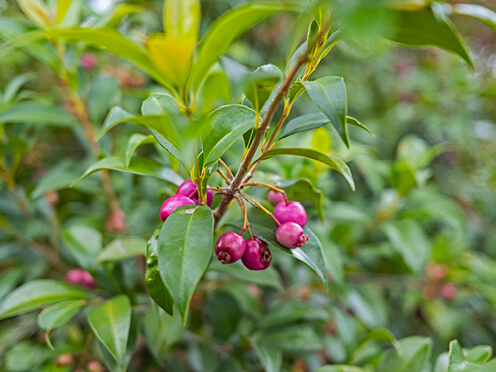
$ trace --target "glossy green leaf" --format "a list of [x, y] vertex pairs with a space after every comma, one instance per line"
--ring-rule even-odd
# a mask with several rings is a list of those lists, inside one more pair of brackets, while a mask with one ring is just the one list
[[282, 80], [282, 72], [274, 65], [268, 64], [260, 67], [252, 73], [247, 76], [245, 83], [245, 93], [246, 97], [252, 105], [256, 113], [261, 112], [262, 108], [269, 98], [276, 85]]
[[273, 15], [283, 11], [298, 11], [302, 9], [301, 3], [286, 1], [274, 1], [272, 2], [253, 2], [239, 6], [228, 11], [216, 19], [201, 42], [196, 61], [193, 66], [190, 79], [190, 82], [194, 92], [198, 90], [204, 78], [207, 74], [210, 68], [218, 61], [221, 56], [227, 52], [233, 42], [241, 35], [254, 25]]
[[270, 347], [264, 346], [259, 346], [258, 342], [250, 338], [250, 343], [256, 354], [262, 366], [266, 372], [277, 372], [281, 371], [283, 355], [281, 350], [274, 349]]
[[317, 211], [322, 221], [324, 221], [324, 213], [322, 201], [323, 199], [323, 193], [315, 188], [311, 182], [307, 179], [297, 179], [299, 180], [277, 182], [278, 187], [285, 189], [289, 199], [295, 201], [301, 202], [308, 201], [312, 202], [313, 206]]
[[295, 118], [290, 121], [285, 125], [278, 138], [279, 140], [301, 132], [316, 129], [327, 125], [330, 121], [327, 116], [322, 113], [312, 113]]
[[0, 113], [0, 123], [22, 123], [38, 125], [44, 125], [58, 127], [74, 127], [78, 125], [77, 121], [64, 110], [57, 106], [43, 103], [26, 101], [27, 102], [20, 102], [8, 108]]
[[160, 146], [163, 148], [173, 156], [179, 160], [186, 170], [189, 170], [190, 168], [183, 154], [173, 145], [166, 139], [157, 132], [153, 130], [151, 130], [152, 134]]
[[348, 148], [350, 146], [346, 121], [348, 109], [347, 102], [346, 89], [343, 78], [335, 76], [327, 76], [317, 80], [311, 81], [302, 81], [301, 83], [305, 88], [310, 97], [317, 105], [322, 112], [326, 115], [338, 132], [343, 141]]
[[178, 186], [184, 181], [176, 172], [155, 161], [144, 158], [134, 157], [128, 167], [126, 167], [125, 162], [121, 157], [114, 156], [116, 157], [109, 157], [101, 159], [87, 169], [85, 173], [80, 178], [74, 182], [71, 186], [78, 182], [82, 179], [93, 173], [106, 169], [120, 171], [135, 174], [155, 177], [174, 184]]
[[319, 161], [329, 166], [339, 172], [345, 179], [348, 183], [352, 190], [355, 190], [355, 186], [351, 172], [348, 166], [340, 159], [336, 157], [326, 155], [311, 149], [291, 148], [276, 148], [268, 151], [257, 159], [252, 165], [260, 161], [271, 158], [275, 156], [287, 155], [304, 157]]
[[88, 322], [95, 335], [98, 339], [107, 349], [115, 359], [122, 370], [125, 370], [126, 362], [126, 351], [129, 334], [131, 319], [131, 305], [128, 297], [123, 295], [119, 295], [101, 305], [94, 307], [88, 314]]
[[17, 284], [18, 284], [25, 274], [23, 269], [11, 269], [4, 272], [0, 277], [0, 301], [10, 292], [15, 288]]
[[427, 260], [430, 255], [430, 248], [429, 243], [419, 225], [415, 222], [411, 220], [405, 220], [401, 221], [397, 221], [384, 224], [381, 229], [385, 232], [392, 246], [402, 257], [409, 268], [414, 272], [420, 272], [425, 266]]
[[138, 133], [136, 133], [131, 136], [129, 140], [126, 148], [125, 161], [125, 165], [128, 167], [131, 161], [131, 159], [134, 153], [137, 149], [139, 147], [142, 145], [156, 143], [155, 137], [152, 135], [146, 136], [142, 134]]
[[364, 125], [356, 119], [352, 117], [348, 116], [347, 115], [346, 120], [347, 124], [355, 126], [360, 128], [366, 131], [373, 137], [375, 137], [375, 135]]
[[424, 7], [416, 7], [412, 9], [399, 9], [391, 10], [391, 15], [393, 20], [393, 24], [384, 36], [392, 41], [411, 46], [436, 46], [453, 53], [457, 54], [465, 60], [469, 66], [473, 67], [473, 63], [466, 45], [462, 38], [449, 20], [445, 17], [438, 17], [428, 5]]
[[158, 305], [169, 314], [173, 316], [173, 309], [174, 301], [168, 289], [163, 283], [158, 265], [158, 238], [159, 234], [154, 234], [148, 242], [146, 252], [146, 270], [145, 281], [148, 292], [150, 296], [155, 302]]
[[253, 127], [255, 122], [255, 112], [251, 109], [245, 106], [239, 105], [227, 105], [219, 108], [212, 112], [207, 123], [206, 122], [202, 136], [203, 152], [205, 160], [205, 165], [209, 165], [216, 161], [239, 139], [243, 136], [243, 134]]
[[38, 315], [37, 321], [40, 328], [47, 333], [47, 340], [49, 343], [49, 333], [53, 330], [62, 326], [66, 324], [82, 309], [85, 304], [85, 300], [79, 300], [75, 301], [64, 301], [46, 308]]
[[160, 274], [172, 297], [177, 305], [185, 324], [187, 317], [187, 313], [191, 299], [200, 279], [208, 266], [213, 253], [213, 217], [211, 208], [203, 206], [185, 206], [178, 209], [167, 218], [161, 230], [158, 241], [158, 259]]
[[120, 124], [128, 122], [138, 124], [146, 127], [157, 132], [169, 141], [177, 146], [178, 139], [178, 135], [176, 130], [172, 124], [169, 116], [163, 115], [134, 116], [117, 106], [112, 108], [103, 125], [94, 137], [97, 140], [101, 139], [105, 133], [106, 133], [111, 129]]
[[102, 248], [102, 237], [99, 231], [91, 227], [83, 225], [74, 225], [66, 228], [62, 231], [62, 240], [64, 244], [69, 250], [81, 267], [88, 270], [92, 268], [96, 262], [99, 253]]
[[98, 262], [112, 261], [116, 261], [131, 257], [140, 255], [144, 255], [145, 251], [146, 243], [142, 238], [136, 237], [122, 237], [114, 240], [105, 246], [104, 248], [98, 256]]
[[46, 279], [40, 279], [25, 283], [5, 297], [0, 304], [0, 319], [4, 319], [16, 315], [21, 314], [55, 303], [67, 300], [89, 299], [93, 297], [91, 293], [78, 287], [57, 281]]
[[326, 265], [322, 250], [322, 246], [316, 235], [307, 227], [304, 228], [305, 233], [309, 239], [302, 248], [289, 249], [282, 246], [277, 242], [274, 231], [266, 227], [258, 225], [251, 225], [252, 233], [268, 244], [271, 249], [277, 248], [303, 262], [315, 271], [327, 288], [327, 280]]

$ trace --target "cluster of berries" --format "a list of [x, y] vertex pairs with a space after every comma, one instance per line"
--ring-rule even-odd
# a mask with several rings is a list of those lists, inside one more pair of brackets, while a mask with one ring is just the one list
[[[253, 237], [248, 227], [250, 238], [246, 240], [239, 234], [232, 232], [228, 232], [219, 237], [215, 247], [215, 253], [219, 261], [225, 264], [231, 264], [241, 259], [244, 265], [251, 270], [263, 270], [269, 268], [272, 258], [271, 253], [266, 243], [257, 237]], [[283, 246], [292, 249], [303, 246], [308, 239], [303, 229], [307, 220], [306, 211], [300, 203], [286, 200], [285, 196], [280, 192], [271, 189], [267, 194], [267, 199], [276, 208], [271, 216], [278, 227], [276, 231], [276, 239]], [[166, 200], [163, 204], [160, 211], [160, 217], [163, 222], [178, 208], [182, 206], [199, 204], [197, 186], [192, 180], [187, 180], [179, 186], [176, 194]], [[211, 206], [213, 199], [213, 190], [207, 190], [207, 205]]]

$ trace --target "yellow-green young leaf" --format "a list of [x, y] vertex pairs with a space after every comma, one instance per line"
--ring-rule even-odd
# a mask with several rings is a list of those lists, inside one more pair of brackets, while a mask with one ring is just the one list
[[45, 279], [39, 279], [24, 284], [9, 294], [0, 304], [0, 320], [9, 317], [25, 313], [50, 304], [66, 300], [89, 299], [93, 297], [92, 294], [78, 287], [57, 281]]
[[56, 21], [57, 25], [63, 24], [62, 23], [67, 12], [73, 1], [74, 0], [58, 0], [56, 14]]
[[199, 24], [201, 15], [200, 8], [200, 0], [166, 0], [164, 6], [164, 32], [177, 40], [190, 41], [196, 44], [198, 37]]
[[88, 313], [88, 321], [94, 333], [98, 339], [106, 348], [117, 362], [122, 370], [125, 370], [126, 362], [126, 353], [127, 343], [131, 322], [131, 306], [128, 296], [120, 295], [100, 305], [95, 307]]
[[196, 43], [194, 40], [188, 40], [178, 39], [169, 34], [156, 34], [149, 37], [146, 43], [147, 52], [151, 60], [157, 69], [161, 71], [164, 78], [177, 89], [181, 87], [185, 84], [191, 69], [193, 53]]
[[213, 250], [213, 228], [214, 224], [212, 210], [205, 206], [185, 206], [178, 209], [168, 217], [162, 227], [158, 240], [158, 262], [161, 276], [172, 297], [176, 303], [181, 314], [184, 323], [186, 323], [187, 313], [191, 299], [200, 279], [207, 268], [211, 259]]
[[51, 25], [51, 21], [49, 16], [49, 12], [45, 4], [40, 0], [17, 0], [20, 7], [25, 14], [36, 26], [44, 28]]
[[317, 151], [324, 153], [324, 154], [329, 152], [331, 148], [332, 141], [331, 137], [328, 132], [324, 129], [323, 128], [319, 128], [314, 131], [312, 138], [312, 148]]

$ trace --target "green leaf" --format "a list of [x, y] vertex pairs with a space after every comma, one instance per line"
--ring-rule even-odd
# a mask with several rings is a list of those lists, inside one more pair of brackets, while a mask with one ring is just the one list
[[105, 246], [97, 258], [99, 263], [107, 261], [116, 261], [135, 256], [140, 255], [144, 255], [145, 253], [146, 242], [142, 238], [134, 237], [122, 237], [114, 240]]
[[260, 113], [262, 108], [269, 98], [273, 90], [282, 78], [282, 72], [274, 65], [268, 64], [260, 67], [252, 73], [247, 76], [245, 83], [245, 95], [252, 105], [256, 113]]
[[316, 129], [327, 125], [330, 121], [327, 116], [322, 113], [312, 113], [295, 118], [288, 122], [283, 129], [278, 138], [279, 140], [301, 132]]
[[195, 45], [198, 38], [198, 31], [201, 13], [200, 12], [200, 4], [199, 0], [169, 0], [165, 2], [164, 9], [164, 29], [165, 33], [170, 35], [179, 40], [191, 40]]
[[324, 366], [319, 368], [316, 372], [365, 372], [367, 371], [359, 367], [347, 365], [330, 365], [328, 366]]
[[406, 45], [415, 46], [434, 46], [439, 47], [453, 53], [457, 54], [465, 60], [469, 66], [473, 68], [473, 64], [467, 46], [458, 32], [447, 18], [437, 16], [429, 6], [424, 6], [406, 10], [400, 9], [391, 10], [393, 25], [391, 25], [383, 36], [395, 42]]
[[73, 1], [74, 0], [58, 0], [57, 4], [56, 15], [56, 22], [59, 26], [63, 21], [67, 12]]
[[43, 28], [49, 26], [51, 23], [49, 16], [49, 11], [44, 3], [40, 0], [17, 0], [18, 4], [27, 17], [37, 26]]
[[81, 41], [94, 46], [99, 47], [110, 53], [128, 60], [132, 62], [149, 74], [153, 78], [169, 90], [173, 91], [173, 89], [162, 73], [150, 60], [144, 49], [133, 42], [129, 40], [120, 33], [110, 28], [93, 29], [87, 28], [73, 28], [69, 29], [63, 29], [51, 30], [46, 33], [47, 38], [63, 39]]
[[125, 165], [128, 167], [131, 161], [131, 159], [134, 153], [140, 145], [156, 143], [155, 137], [152, 135], [146, 136], [142, 134], [138, 133], [134, 133], [131, 137], [128, 142], [126, 150], [125, 159]]
[[0, 304], [0, 320], [16, 315], [25, 313], [50, 304], [67, 300], [90, 299], [94, 296], [87, 291], [75, 286], [63, 283], [58, 281], [46, 279], [39, 279], [24, 284], [9, 294]]
[[212, 257], [213, 241], [213, 217], [211, 208], [203, 206], [185, 206], [178, 209], [167, 218], [161, 230], [158, 241], [158, 258], [160, 273], [164, 282], [177, 305], [185, 324], [187, 317], [187, 311], [193, 294], [200, 279], [207, 268]]
[[122, 370], [125, 370], [126, 362], [126, 354], [127, 342], [129, 334], [131, 319], [131, 305], [128, 297], [123, 295], [119, 295], [101, 305], [95, 307], [88, 313], [88, 322], [95, 335], [98, 339], [106, 348], [115, 359]]
[[492, 348], [491, 346], [487, 345], [480, 345], [471, 349], [466, 352], [466, 358], [469, 362], [478, 363], [484, 363], [488, 361], [491, 357], [493, 353]]
[[429, 243], [420, 227], [415, 221], [409, 220], [403, 220], [384, 224], [381, 228], [387, 236], [392, 246], [403, 258], [408, 267], [414, 272], [418, 273], [422, 271], [430, 254], [430, 248]]
[[106, 169], [120, 171], [140, 175], [151, 176], [174, 184], [178, 186], [185, 180], [172, 170], [157, 162], [149, 159], [136, 157], [132, 159], [130, 164], [127, 168], [123, 159], [119, 157], [108, 157], [100, 160], [88, 168], [82, 176], [71, 185], [71, 187], [82, 179], [93, 173]]
[[37, 321], [40, 328], [47, 333], [46, 337], [49, 344], [49, 335], [52, 330], [60, 327], [66, 324], [82, 309], [85, 304], [85, 300], [79, 300], [75, 301], [64, 301], [46, 308], [38, 315]]
[[87, 270], [92, 268], [96, 262], [97, 257], [102, 247], [102, 237], [99, 231], [91, 227], [83, 225], [74, 225], [67, 228], [62, 231], [62, 241], [76, 259], [81, 267]]
[[326, 115], [338, 132], [348, 149], [350, 146], [346, 122], [347, 114], [348, 110], [347, 103], [346, 88], [342, 77], [332, 76], [328, 76], [312, 81], [302, 81], [301, 83], [305, 88], [310, 97], [317, 105], [322, 112]]
[[375, 137], [375, 135], [364, 125], [356, 119], [352, 117], [348, 116], [347, 115], [346, 120], [347, 124], [349, 124], [360, 128], [366, 131], [373, 137]]
[[276, 240], [274, 231], [266, 227], [258, 225], [250, 225], [253, 234], [268, 244], [270, 249], [277, 248], [303, 262], [315, 271], [327, 288], [327, 282], [326, 265], [322, 250], [322, 246], [316, 235], [307, 227], [304, 228], [305, 234], [308, 235], [308, 240], [302, 248], [289, 249], [282, 246]]
[[281, 350], [274, 349], [270, 347], [263, 346], [261, 347], [254, 339], [250, 339], [250, 343], [256, 354], [265, 372], [279, 372], [281, 371], [283, 355]]
[[[461, 15], [466, 16], [472, 17], [481, 21], [496, 31], [496, 12], [486, 7], [480, 5], [474, 4], [453, 4], [451, 6], [453, 14]], [[444, 7], [449, 4], [443, 4]]]
[[24, 277], [25, 273], [23, 269], [11, 269], [4, 272], [0, 277], [0, 300], [2, 300], [8, 293], [12, 291], [21, 280]]
[[204, 78], [207, 74], [210, 68], [218, 61], [221, 56], [227, 52], [233, 42], [241, 35], [254, 25], [275, 14], [284, 11], [299, 11], [302, 3], [286, 1], [274, 1], [272, 2], [253, 2], [239, 6], [228, 11], [216, 19], [209, 29], [200, 45], [196, 61], [193, 66], [190, 78], [190, 83], [193, 89], [193, 92], [197, 92]]
[[207, 77], [202, 85], [200, 95], [199, 93], [201, 112], [205, 114], [210, 112], [214, 109], [229, 102], [230, 102], [231, 93], [230, 82], [225, 72], [221, 70], [213, 70]]
[[155, 302], [158, 305], [168, 313], [168, 314], [173, 315], [173, 309], [174, 301], [168, 289], [164, 284], [161, 277], [158, 262], [158, 238], [159, 234], [154, 234], [148, 242], [146, 252], [146, 272], [145, 281], [148, 292], [150, 296]]
[[103, 125], [94, 137], [97, 140], [101, 139], [105, 133], [116, 126], [123, 123], [133, 123], [144, 126], [152, 130], [154, 130], [169, 141], [177, 146], [179, 136], [172, 124], [169, 116], [165, 115], [134, 116], [117, 106], [112, 108]]
[[57, 127], [66, 127], [70, 128], [78, 125], [77, 121], [64, 110], [62, 108], [39, 102], [20, 102], [12, 106], [0, 113], [0, 123], [21, 123], [52, 126]]
[[219, 108], [212, 112], [209, 117], [209, 121], [205, 125], [202, 136], [203, 152], [205, 160], [205, 165], [211, 164], [218, 160], [242, 135], [254, 126], [255, 120], [255, 112], [251, 109], [245, 106], [239, 105], [227, 105]]
[[380, 365], [378, 367], [377, 372], [386, 372], [395, 371], [402, 372], [425, 371], [430, 362], [430, 358], [432, 351], [432, 340], [424, 337], [409, 337], [400, 340], [399, 342], [401, 349], [401, 353], [396, 349], [392, 349], [383, 354]]
[[217, 259], [213, 259], [209, 266], [209, 270], [231, 276], [246, 283], [253, 284], [264, 287], [270, 287], [279, 290], [283, 290], [282, 282], [279, 273], [272, 267], [262, 271], [255, 271], [249, 270], [239, 263], [235, 263], [228, 266], [221, 264]]
[[307, 179], [297, 179], [299, 180], [277, 182], [277, 186], [281, 188], [285, 189], [289, 199], [295, 201], [302, 202], [307, 200], [311, 202], [318, 213], [321, 220], [324, 221], [324, 214], [322, 202], [323, 197], [323, 193], [315, 188], [311, 182]]
[[285, 350], [291, 352], [315, 351], [323, 346], [320, 338], [312, 327], [305, 325], [300, 325], [300, 326], [282, 329], [271, 332], [263, 332], [262, 334], [258, 334], [256, 338], [260, 347], [265, 347]]
[[323, 321], [325, 322], [329, 319], [330, 313], [321, 308], [315, 307], [314, 305], [300, 302], [296, 302], [286, 301], [270, 309], [270, 311], [263, 313], [263, 316], [256, 323], [256, 329], [263, 330], [272, 327], [279, 327], [299, 321], [305, 321], [306, 323], [314, 321]]
[[268, 151], [258, 158], [251, 166], [258, 162], [271, 158], [275, 156], [286, 155], [299, 156], [308, 158], [319, 161], [329, 166], [333, 169], [337, 170], [343, 176], [350, 186], [353, 191], [355, 190], [355, 186], [351, 172], [348, 166], [340, 159], [336, 157], [326, 155], [311, 149], [289, 148], [277, 148]]
[[187, 162], [182, 153], [167, 140], [162, 136], [160, 134], [153, 130], [151, 130], [152, 134], [162, 148], [163, 148], [173, 156], [179, 160], [186, 170], [189, 170], [190, 168]]

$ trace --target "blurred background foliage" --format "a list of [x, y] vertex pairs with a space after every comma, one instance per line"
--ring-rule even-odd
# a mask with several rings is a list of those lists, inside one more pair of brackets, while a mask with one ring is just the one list
[[[212, 264], [193, 299], [188, 327], [183, 329], [179, 320], [150, 305], [140, 288], [140, 275], [134, 259], [107, 254], [92, 271], [102, 294], [130, 293], [135, 309], [132, 326], [143, 332], [129, 367], [131, 371], [161, 371], [271, 370], [270, 365], [290, 371], [313, 371], [326, 364], [353, 364], [372, 371], [421, 371], [410, 362], [416, 358], [431, 364], [435, 371], [446, 371], [448, 343], [455, 338], [467, 350], [481, 344], [496, 347], [496, 145], [496, 36], [489, 27], [462, 17], [454, 21], [468, 40], [476, 67], [473, 73], [461, 59], [434, 48], [406, 49], [374, 36], [383, 26], [380, 7], [363, 0], [337, 2], [337, 12], [354, 24], [361, 43], [341, 42], [322, 63], [315, 76], [336, 75], [346, 78], [350, 115], [360, 119], [376, 136], [350, 127], [351, 149], [347, 151], [333, 129], [319, 129], [284, 141], [338, 155], [350, 163], [358, 188], [352, 193], [344, 181], [319, 164], [305, 159], [275, 159], [260, 166], [263, 177], [281, 182], [303, 179], [287, 191], [310, 207], [312, 229], [318, 233], [329, 268], [330, 292], [309, 268], [275, 251], [272, 270], [259, 273]], [[68, 269], [81, 266], [72, 244], [86, 244], [93, 235], [94, 257], [112, 249], [112, 242], [120, 233], [114, 227], [96, 174], [68, 188], [93, 163], [81, 127], [74, 125], [70, 113], [74, 110], [52, 65], [57, 64], [47, 51], [51, 46], [42, 45], [29, 51], [15, 49], [1, 55], [0, 66], [0, 299], [19, 284], [35, 278], [61, 279]], [[49, 349], [32, 313], [0, 322], [0, 371], [47, 371], [72, 370], [76, 367], [62, 367], [59, 356], [66, 353], [75, 354], [78, 367], [93, 371], [108, 359], [89, 335], [86, 320], [81, 316], [53, 331], [50, 337], [55, 350]], [[87, 104], [95, 129], [101, 125], [111, 106], [117, 104], [134, 113], [139, 113], [142, 100], [162, 89], [135, 67], [114, 56], [77, 44], [64, 57], [77, 68], [78, 91]], [[112, 172], [111, 178], [133, 236], [145, 241], [159, 224], [158, 211], [163, 200], [174, 192], [176, 185], [155, 178]], [[279, 15], [257, 25], [233, 45], [222, 64], [235, 75], [237, 63], [253, 68], [271, 62], [284, 69], [288, 42], [298, 19], [291, 15]], [[160, 30], [161, 1], [127, 2], [140, 9], [115, 20], [110, 15], [118, 2], [95, 0], [84, 6], [82, 20], [112, 24], [135, 39]], [[14, 2], [0, 1], [0, 37], [6, 41], [33, 28]], [[103, 154], [125, 154], [128, 139], [136, 129], [123, 125], [99, 141]], [[206, 0], [202, 2], [202, 29], [239, 1]], [[155, 159], [179, 171], [178, 164], [149, 144], [136, 150], [141, 156]], [[214, 96], [230, 101], [235, 89], [220, 81]], [[315, 108], [304, 95], [292, 115], [314, 112]], [[17, 112], [8, 109], [23, 102], [18, 110], [32, 110], [32, 120], [16, 120]], [[323, 199], [324, 223], [320, 219], [308, 196]], [[475, 349], [479, 362], [490, 357], [489, 347]], [[406, 356], [396, 355], [397, 340], [411, 352]], [[95, 58], [95, 65], [82, 66], [82, 50], [87, 58]], [[226, 159], [238, 159], [240, 151], [234, 147]], [[496, 10], [492, 1], [480, 3]]]

